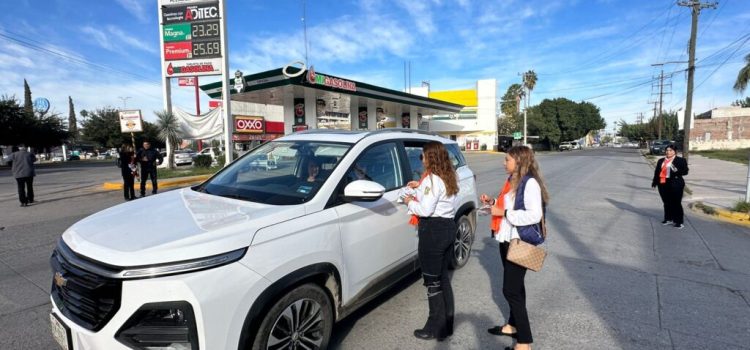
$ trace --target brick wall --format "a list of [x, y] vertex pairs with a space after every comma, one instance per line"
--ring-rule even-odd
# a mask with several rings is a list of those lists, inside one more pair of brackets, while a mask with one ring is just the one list
[[750, 139], [750, 116], [744, 116], [740, 117], [729, 117], [706, 119], [698, 119], [694, 120], [694, 127], [690, 130], [691, 142], [695, 141], [699, 142], [727, 140], [741, 140]]

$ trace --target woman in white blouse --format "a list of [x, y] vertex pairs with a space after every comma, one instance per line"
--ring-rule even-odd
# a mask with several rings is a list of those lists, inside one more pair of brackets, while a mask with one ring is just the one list
[[[491, 228], [495, 239], [499, 241], [501, 259], [503, 266], [503, 293], [510, 307], [510, 315], [506, 324], [488, 329], [488, 333], [513, 337], [517, 339], [514, 350], [530, 350], [533, 340], [526, 308], [526, 297], [524, 281], [526, 268], [507, 260], [508, 247], [511, 239], [520, 239], [516, 227], [535, 224], [541, 221], [543, 213], [543, 204], [548, 202], [548, 194], [537, 163], [531, 150], [524, 146], [515, 146], [508, 150], [504, 164], [508, 177], [500, 194], [495, 200], [484, 194], [479, 197], [482, 202], [491, 206]], [[516, 195], [522, 187], [522, 199]]]
[[424, 146], [421, 158], [425, 169], [420, 181], [411, 181], [407, 185], [411, 194], [404, 198], [404, 202], [408, 207], [408, 211], [412, 216], [411, 224], [418, 224], [418, 251], [424, 282], [427, 289], [429, 316], [424, 327], [414, 331], [415, 337], [426, 340], [435, 339], [441, 341], [453, 334], [454, 303], [453, 294], [448, 273], [452, 246], [457, 229], [454, 219], [456, 210], [456, 195], [459, 190], [456, 172], [442, 143], [432, 141]]

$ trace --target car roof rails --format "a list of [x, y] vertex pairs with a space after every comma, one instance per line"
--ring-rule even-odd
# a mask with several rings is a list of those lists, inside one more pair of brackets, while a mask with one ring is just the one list
[[438, 134], [433, 132], [416, 129], [404, 128], [386, 128], [367, 132], [367, 136], [377, 135], [380, 134], [392, 132], [414, 133], [432, 136], [442, 136]]

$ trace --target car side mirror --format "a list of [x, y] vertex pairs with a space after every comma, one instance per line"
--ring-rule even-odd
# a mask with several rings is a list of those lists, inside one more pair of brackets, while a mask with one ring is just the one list
[[381, 198], [385, 192], [385, 188], [381, 185], [375, 182], [366, 180], [356, 180], [347, 185], [344, 190], [344, 201], [361, 201], [370, 202], [375, 201]]

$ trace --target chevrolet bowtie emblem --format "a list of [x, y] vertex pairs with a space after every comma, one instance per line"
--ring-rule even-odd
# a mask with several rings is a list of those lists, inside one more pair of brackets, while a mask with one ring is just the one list
[[54, 282], [57, 287], [64, 287], [67, 283], [68, 280], [62, 276], [63, 275], [59, 272], [56, 272], [54, 275]]

